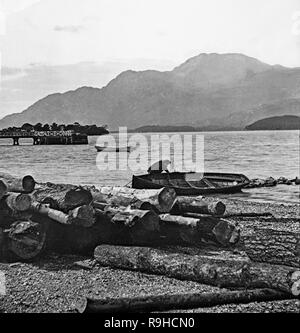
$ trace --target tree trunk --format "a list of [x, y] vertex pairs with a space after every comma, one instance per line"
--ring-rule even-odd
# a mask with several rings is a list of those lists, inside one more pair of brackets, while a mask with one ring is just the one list
[[46, 243], [46, 231], [41, 224], [30, 221], [19, 221], [14, 223], [8, 231], [8, 236], [7, 245], [9, 250], [15, 255], [17, 260], [30, 261], [34, 259], [40, 255], [43, 251]]
[[32, 201], [31, 197], [27, 194], [11, 193], [6, 196], [5, 196], [3, 200], [5, 201], [10, 210], [14, 211], [13, 212], [17, 211], [19, 212], [23, 212], [29, 210], [31, 206]]
[[8, 190], [7, 186], [4, 181], [0, 180], [0, 201], [7, 193], [7, 188]]
[[300, 268], [300, 225], [299, 221], [291, 219], [292, 220], [269, 218], [257, 218], [253, 219], [249, 218], [238, 218], [241, 229], [242, 238], [241, 239], [240, 248], [245, 251], [251, 260], [259, 262], [266, 262], [276, 264], [296, 267]]
[[69, 224], [75, 225], [83, 227], [88, 228], [94, 225], [96, 220], [95, 216], [95, 212], [91, 205], [86, 205], [84, 206], [78, 207], [73, 210], [69, 212]]
[[71, 185], [57, 184], [48, 183], [42, 185], [34, 191], [33, 196], [34, 200], [44, 204], [50, 204], [50, 208], [62, 211], [66, 213], [78, 207], [88, 205], [92, 202], [93, 198], [90, 192], [86, 190], [81, 187]]
[[238, 243], [240, 234], [239, 229], [229, 221], [219, 219], [214, 217], [206, 216], [199, 217], [198, 219], [175, 216], [167, 214], [161, 215], [160, 216], [161, 233], [166, 238], [166, 242], [175, 245], [182, 245], [185, 243], [193, 246], [200, 247], [210, 244], [225, 247], [230, 247]]
[[173, 214], [180, 215], [186, 213], [192, 213], [212, 215], [221, 216], [225, 214], [226, 208], [225, 204], [219, 201], [214, 201], [209, 203], [205, 202], [205, 199], [201, 197], [178, 197], [177, 202], [174, 207], [172, 211]]
[[61, 224], [85, 227], [87, 228], [92, 226], [95, 222], [95, 214], [94, 209], [90, 206], [84, 206], [78, 207], [66, 214], [60, 211], [50, 208], [50, 204], [41, 204], [36, 202], [32, 204], [32, 208], [34, 212], [46, 216], [55, 221]]
[[121, 207], [115, 208], [116, 207], [107, 206], [104, 211], [105, 215], [110, 218], [111, 223], [115, 224], [123, 229], [127, 229], [130, 235], [131, 241], [131, 245], [140, 244], [151, 244], [152, 241], [156, 241], [160, 239], [160, 231], [159, 216], [153, 211], [138, 210], [134, 209]]
[[281, 265], [291, 266], [300, 268], [300, 229], [298, 233], [268, 229], [261, 228], [243, 233], [243, 248], [251, 260], [259, 262], [266, 262]]
[[1, 180], [6, 184], [8, 192], [26, 193], [30, 193], [33, 192], [36, 183], [32, 176], [26, 176], [22, 178], [20, 178], [4, 173], [0, 173], [0, 180]]
[[292, 295], [282, 292], [270, 289], [256, 289], [252, 290], [226, 291], [211, 293], [184, 294], [149, 296], [130, 298], [124, 298], [112, 299], [114, 298], [98, 299], [84, 298], [79, 301], [76, 308], [79, 313], [140, 313], [159, 312], [175, 310], [180, 310], [201, 308], [219, 306], [229, 304], [247, 304], [255, 302], [264, 302], [286, 300], [294, 298]]
[[169, 188], [164, 188], [157, 190], [140, 190], [124, 187], [100, 187], [99, 189], [93, 188], [89, 188], [91, 191], [95, 202], [96, 201], [106, 203], [110, 205], [121, 206], [125, 207], [130, 206], [134, 209], [147, 210], [153, 209], [160, 213], [169, 213], [173, 207], [176, 201], [176, 194], [174, 190]]
[[183, 280], [189, 280], [220, 287], [229, 288], [269, 288], [285, 292], [296, 296], [300, 296], [300, 271], [290, 267], [256, 263], [252, 262], [248, 258], [239, 257], [230, 253], [212, 252], [195, 255], [187, 255], [180, 253], [173, 253], [157, 249], [130, 247], [100, 246], [95, 249], [94, 256], [99, 264], [115, 268], [137, 271], [153, 274], [162, 275]]
[[29, 220], [32, 214], [29, 209], [31, 205], [31, 198], [29, 195], [25, 194], [9, 193], [0, 200], [0, 227], [5, 229], [9, 228], [12, 223], [16, 221], [24, 221]]

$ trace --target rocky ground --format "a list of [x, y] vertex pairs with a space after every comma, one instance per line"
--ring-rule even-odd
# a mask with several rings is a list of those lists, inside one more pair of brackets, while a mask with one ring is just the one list
[[[54, 313], [76, 312], [76, 304], [82, 296], [88, 295], [97, 298], [154, 295], [163, 294], [203, 292], [216, 292], [221, 290], [218, 288], [191, 282], [133, 272], [124, 271], [89, 265], [93, 263], [90, 259], [77, 256], [60, 256], [53, 254], [48, 254], [37, 262], [25, 264], [26, 263], [0, 264], [0, 272], [4, 273], [6, 281], [6, 296], [0, 296], [0, 312], [7, 313]], [[202, 313], [219, 313], [258, 312], [262, 313], [275, 312], [287, 312], [300, 313], [300, 300], [283, 301], [262, 303], [253, 303], [246, 305], [230, 305], [184, 311]], [[274, 216], [295, 219], [300, 218], [300, 205], [287, 205], [252, 203], [234, 199], [227, 199], [221, 198], [227, 206], [230, 213], [250, 212], [260, 213], [271, 212]], [[80, 267], [74, 263], [82, 260], [88, 264], [87, 268]]]

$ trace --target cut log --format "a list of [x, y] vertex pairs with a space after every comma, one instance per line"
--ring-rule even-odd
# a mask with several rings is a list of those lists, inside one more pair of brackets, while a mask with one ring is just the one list
[[259, 218], [263, 218], [263, 217], [267, 218], [274, 217], [272, 213], [233, 213], [231, 214], [227, 214], [222, 217], [227, 218], [255, 218], [255, 217]]
[[29, 210], [31, 206], [32, 201], [31, 197], [27, 194], [11, 193], [10, 192], [4, 199], [7, 205], [12, 211], [16, 211], [23, 212]]
[[13, 222], [21, 220], [21, 221], [25, 221], [30, 218], [32, 214], [30, 213], [29, 209], [31, 205], [31, 198], [28, 194], [9, 193], [3, 197], [0, 201], [0, 227], [3, 227], [4, 229], [8, 228]]
[[8, 231], [8, 242], [7, 240], [9, 250], [16, 256], [17, 260], [30, 261], [38, 257], [43, 252], [46, 242], [46, 233], [44, 229], [42, 224], [37, 223], [30, 221], [19, 221], [14, 223]]
[[291, 266], [300, 268], [300, 229], [298, 233], [281, 230], [274, 230], [266, 228], [257, 228], [254, 230], [243, 233], [243, 248], [251, 260], [259, 262], [266, 262], [281, 265]]
[[268, 219], [258, 218], [253, 219], [249, 218], [240, 218], [239, 221], [242, 236], [241, 239], [240, 248], [245, 251], [251, 260], [259, 262], [266, 262], [276, 264], [296, 267], [300, 268], [300, 223], [296, 220], [277, 219], [271, 218]]
[[61, 224], [85, 227], [87, 228], [92, 226], [95, 222], [95, 214], [94, 209], [90, 206], [84, 206], [78, 207], [66, 214], [60, 211], [52, 209], [49, 204], [42, 204], [34, 202], [31, 207], [34, 212], [39, 214], [44, 215], [57, 222]]
[[192, 213], [212, 215], [221, 216], [225, 214], [226, 208], [225, 204], [220, 201], [214, 200], [216, 201], [210, 201], [210, 203], [205, 202], [205, 199], [201, 197], [178, 197], [175, 205], [172, 212], [174, 214], [180, 215], [186, 213]]
[[269, 289], [256, 289], [252, 290], [226, 291], [211, 293], [185, 294], [166, 295], [150, 296], [130, 298], [119, 298], [115, 299], [111, 298], [101, 299], [83, 298], [77, 303], [76, 310], [80, 313], [139, 313], [156, 312], [202, 308], [218, 306], [229, 304], [247, 304], [255, 302], [265, 302], [294, 299], [295, 297], [289, 294], [275, 290]]
[[205, 253], [196, 255], [187, 255], [180, 253], [174, 253], [152, 248], [105, 246], [100, 246], [95, 249], [94, 256], [98, 263], [104, 266], [121, 269], [137, 271], [153, 274], [162, 275], [183, 280], [189, 280], [220, 287], [229, 288], [268, 288], [277, 290], [297, 296], [300, 296], [300, 270], [290, 267], [257, 263], [251, 262], [249, 259], [228, 253], [216, 252]]
[[88, 228], [94, 225], [96, 220], [95, 217], [95, 212], [93, 208], [89, 205], [85, 205], [85, 206], [78, 207], [73, 210], [69, 212], [69, 223], [73, 225], [77, 225], [83, 227]]
[[75, 254], [92, 256], [95, 248], [100, 244], [111, 244], [128, 245], [131, 243], [131, 239], [126, 231], [113, 223], [111, 221], [103, 212], [101, 216], [98, 215], [96, 210], [96, 221], [94, 225], [88, 228], [86, 228], [75, 225], [70, 226], [65, 224], [61, 224], [53, 220], [46, 216], [37, 214], [37, 216], [33, 216], [33, 220], [40, 221], [42, 217], [46, 222], [48, 219], [49, 228], [47, 235], [47, 249], [52, 252], [63, 254]]
[[49, 183], [42, 185], [34, 191], [33, 196], [34, 200], [38, 202], [50, 205], [50, 208], [62, 211], [66, 213], [78, 207], [88, 205], [92, 202], [93, 198], [89, 191], [81, 187], [78, 187], [71, 185], [58, 184], [60, 185]]
[[3, 196], [7, 194], [8, 187], [7, 186], [4, 181], [0, 180], [0, 201], [3, 197]]
[[111, 222], [122, 228], [127, 230], [130, 234], [132, 245], [137, 244], [151, 244], [151, 242], [160, 239], [160, 229], [159, 216], [152, 210], [148, 211], [144, 210], [131, 209], [131, 207], [124, 208], [120, 207], [116, 208], [115, 207], [107, 206], [104, 211], [106, 215], [110, 218]]
[[160, 216], [161, 233], [166, 239], [166, 243], [177, 245], [184, 243], [195, 246], [200, 246], [211, 244], [218, 246], [230, 247], [238, 243], [240, 236], [240, 229], [228, 221], [209, 216], [199, 216], [197, 219], [193, 218], [189, 218], [165, 214]]
[[36, 213], [40, 213], [38, 214], [44, 215], [57, 222], [61, 224], [63, 224], [67, 225], [68, 223], [68, 215], [60, 211], [50, 208], [50, 205], [48, 204], [41, 204], [37, 202], [33, 202], [35, 203], [32, 203], [32, 210]]
[[21, 178], [4, 173], [0, 173], [0, 180], [2, 180], [6, 185], [9, 193], [10, 192], [25, 193], [29, 193], [33, 192], [36, 183], [33, 177], [28, 175], [22, 178]]
[[153, 209], [160, 213], [169, 213], [173, 207], [177, 199], [176, 194], [174, 190], [170, 188], [164, 188], [157, 190], [140, 190], [124, 187], [102, 187], [98, 189], [94, 188], [89, 188], [91, 191], [95, 202], [96, 201], [106, 203], [110, 205], [117, 206], [122, 206], [126, 207], [130, 206], [134, 209], [145, 210], [149, 210]]

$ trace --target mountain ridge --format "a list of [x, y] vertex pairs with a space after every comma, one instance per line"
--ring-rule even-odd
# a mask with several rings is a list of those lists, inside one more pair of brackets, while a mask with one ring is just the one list
[[300, 128], [300, 117], [296, 116], [289, 115], [285, 115], [283, 116], [272, 117], [268, 118], [262, 119], [246, 127], [246, 130], [252, 131], [259, 130], [299, 130]]
[[21, 125], [26, 122], [49, 122], [70, 123], [79, 122], [83, 124], [95, 123], [99, 125], [108, 125], [110, 129], [115, 129], [120, 126], [126, 126], [131, 129], [137, 128], [154, 122], [161, 125], [208, 127], [233, 127], [241, 130], [250, 123], [268, 116], [290, 114], [295, 115], [300, 114], [300, 68], [289, 68], [279, 65], [268, 65], [254, 58], [237, 53], [223, 54], [209, 54], [203, 53], [195, 57], [191, 58], [171, 71], [160, 71], [152, 70], [138, 71], [128, 70], [119, 74], [105, 86], [101, 88], [84, 86], [64, 93], [51, 94], [39, 100], [22, 112], [9, 115], [0, 120], [0, 128]]

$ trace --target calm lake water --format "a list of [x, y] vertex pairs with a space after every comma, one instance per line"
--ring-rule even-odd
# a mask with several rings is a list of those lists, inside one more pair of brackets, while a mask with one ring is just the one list
[[[299, 143], [300, 138], [299, 131], [264, 131], [260, 132], [219, 132], [197, 133], [185, 133], [204, 136], [205, 150], [205, 172], [220, 172], [241, 173], [251, 178], [265, 178], [271, 176], [275, 178], [283, 176], [291, 179], [300, 176]], [[79, 146], [32, 146], [32, 140], [20, 140], [21, 146], [12, 146], [12, 140], [0, 140], [0, 171], [21, 175], [30, 174], [34, 176], [37, 181], [42, 182], [48, 181], [65, 183], [98, 185], [102, 184], [123, 186], [129, 183], [133, 173], [129, 171], [100, 171], [96, 165], [97, 152], [94, 147], [98, 137], [90, 137], [89, 145]], [[282, 185], [275, 188], [244, 190], [245, 194], [237, 194], [248, 200], [261, 201], [273, 201], [285, 203], [299, 203], [299, 186], [286, 186]], [[149, 140], [151, 134], [145, 134]]]

